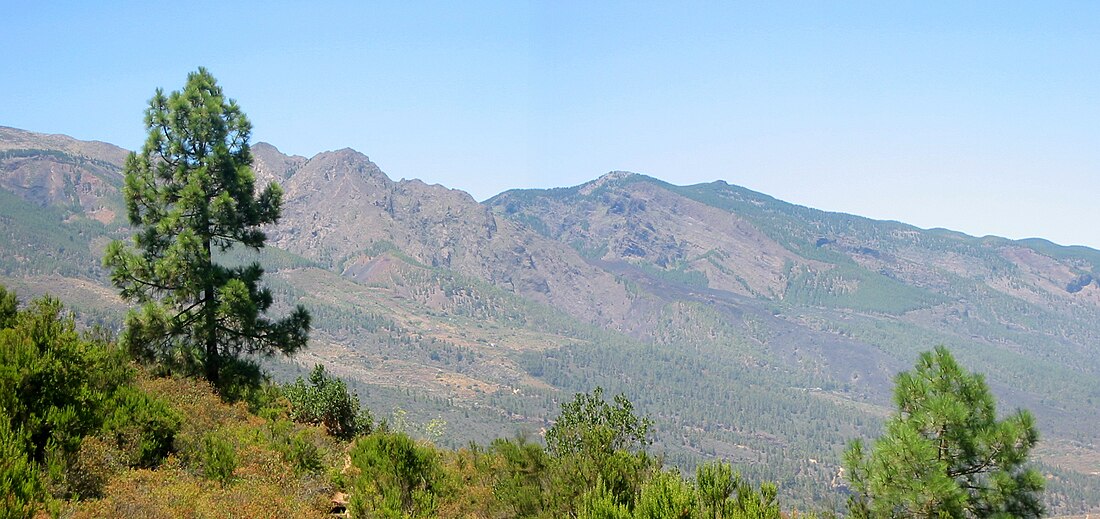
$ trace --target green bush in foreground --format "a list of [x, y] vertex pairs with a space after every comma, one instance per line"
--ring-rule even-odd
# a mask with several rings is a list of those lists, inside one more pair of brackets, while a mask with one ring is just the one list
[[0, 396], [0, 489], [6, 513], [17, 514], [50, 497], [63, 498], [97, 496], [106, 477], [93, 468], [106, 466], [79, 455], [88, 438], [100, 438], [104, 446], [113, 452], [109, 457], [126, 466], [153, 467], [171, 451], [180, 418], [161, 402], [131, 386], [134, 374], [125, 354], [104, 338], [102, 332], [78, 333], [72, 316], [65, 313], [59, 301], [49, 297], [37, 299], [21, 310], [12, 294], [0, 286]]
[[28, 439], [21, 429], [13, 430], [7, 417], [0, 418], [0, 519], [28, 518], [33, 516], [37, 502], [42, 501], [43, 489], [38, 467], [30, 458], [27, 451]]
[[1026, 465], [1030, 450], [1039, 440], [1031, 413], [1021, 410], [1003, 420], [997, 421], [994, 399], [981, 375], [969, 373], [957, 364], [949, 352], [942, 346], [921, 355], [914, 371], [901, 373], [896, 379], [895, 398], [897, 413], [887, 422], [885, 435], [874, 442], [868, 453], [858, 440], [847, 451], [844, 460], [855, 495], [850, 506], [854, 517], [898, 517], [1011, 518], [1042, 517], [1043, 509], [1040, 499], [1045, 482], [1039, 473]]
[[438, 452], [432, 447], [418, 444], [404, 433], [379, 431], [358, 440], [350, 454], [352, 466], [360, 473], [351, 482], [353, 493], [350, 509], [354, 517], [435, 517], [440, 495], [445, 493], [446, 475], [441, 466]]
[[323, 425], [331, 435], [344, 439], [349, 439], [359, 435], [370, 433], [373, 427], [373, 420], [369, 412], [361, 408], [358, 398], [349, 393], [345, 383], [339, 379], [328, 375], [322, 365], [316, 365], [310, 375], [308, 383], [301, 378], [297, 379], [295, 383], [285, 386], [283, 390], [286, 397], [291, 402], [290, 419], [300, 423]]
[[201, 456], [204, 473], [207, 478], [218, 482], [224, 486], [232, 483], [234, 472], [237, 467], [237, 458], [235, 448], [231, 442], [218, 433], [212, 432], [204, 436], [202, 446]]

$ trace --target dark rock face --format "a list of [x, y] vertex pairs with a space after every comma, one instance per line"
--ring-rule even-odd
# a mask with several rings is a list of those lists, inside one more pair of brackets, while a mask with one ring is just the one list
[[872, 248], [866, 247], [860, 247], [855, 250], [859, 254], [869, 256], [876, 258], [881, 258], [881, 253], [877, 250]]
[[1066, 285], [1066, 291], [1072, 294], [1077, 293], [1094, 282], [1094, 277], [1090, 274], [1085, 273], [1081, 275]]
[[786, 249], [740, 216], [681, 196], [638, 175], [622, 172], [612, 172], [582, 186], [547, 191], [507, 192], [485, 202], [503, 217], [519, 222], [540, 221], [553, 231], [550, 236], [585, 253], [584, 257], [613, 264], [624, 262], [653, 268], [658, 275], [666, 271], [671, 278], [693, 276], [695, 280], [705, 279], [710, 288], [751, 296], [778, 297], [786, 289], [788, 265], [806, 265], [807, 261]]

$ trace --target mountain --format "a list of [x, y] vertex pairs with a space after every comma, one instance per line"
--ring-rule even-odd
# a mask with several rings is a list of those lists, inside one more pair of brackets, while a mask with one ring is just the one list
[[322, 153], [308, 160], [296, 161], [262, 145], [256, 158], [258, 172], [286, 171], [286, 164], [292, 164], [293, 173], [279, 179], [285, 191], [286, 205], [281, 222], [271, 233], [273, 245], [323, 263], [329, 268], [368, 283], [378, 274], [375, 249], [393, 247], [427, 266], [460, 272], [483, 280], [539, 302], [551, 304], [577, 316], [611, 314], [607, 319], [624, 317], [616, 308], [605, 308], [605, 302], [624, 299], [625, 291], [608, 273], [588, 264], [576, 253], [513, 222], [501, 219], [466, 193], [415, 180], [394, 182], [364, 155], [349, 149]]
[[[1057, 511], [1100, 510], [1099, 446], [1094, 424], [1100, 420], [1100, 251], [1033, 240], [981, 238], [799, 207], [725, 182], [677, 186], [638, 174], [613, 172], [580, 186], [545, 190], [513, 190], [479, 204], [468, 193], [414, 180], [393, 181], [367, 157], [349, 148], [306, 157], [286, 155], [267, 143], [252, 146], [259, 183], [278, 181], [285, 191], [282, 221], [268, 231], [270, 245], [258, 256], [282, 311], [299, 302], [312, 310], [316, 326], [309, 350], [293, 360], [268, 364], [277, 377], [292, 378], [319, 361], [344, 378], [377, 413], [418, 423], [444, 419], [451, 445], [546, 428], [563, 399], [601, 384], [611, 393], [624, 392], [656, 421], [658, 444], [669, 462], [686, 468], [712, 456], [731, 459], [748, 478], [778, 480], [783, 494], [796, 502], [836, 503], [843, 499], [838, 456], [850, 438], [876, 436], [889, 409], [893, 374], [912, 365], [917, 353], [945, 343], [968, 368], [985, 373], [1004, 411], [1023, 406], [1035, 412], [1045, 439], [1038, 454], [1051, 483], [1050, 504]], [[109, 145], [0, 127], [0, 281], [27, 297], [50, 291], [74, 307], [84, 321], [117, 325], [125, 308], [107, 282], [99, 261], [106, 241], [128, 236], [120, 190], [125, 151]], [[256, 258], [251, 252], [232, 250], [222, 260], [232, 262]]]

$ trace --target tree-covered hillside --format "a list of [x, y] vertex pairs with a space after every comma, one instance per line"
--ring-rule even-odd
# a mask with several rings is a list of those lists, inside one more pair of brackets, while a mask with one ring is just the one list
[[[170, 374], [176, 368], [151, 358], [139, 363], [100, 329], [77, 332], [75, 321], [54, 298], [41, 298], [21, 306], [14, 293], [0, 287], [0, 466], [0, 518], [59, 517], [368, 517], [711, 518], [774, 519], [815, 514], [793, 511], [782, 486], [743, 473], [722, 455], [686, 473], [652, 451], [653, 430], [666, 418], [642, 415], [624, 393], [607, 399], [601, 386], [562, 402], [542, 441], [521, 435], [455, 449], [437, 447], [444, 423], [411, 424], [404, 415], [376, 416], [320, 365], [290, 385], [233, 375], [229, 364], [214, 386], [198, 377]], [[859, 444], [854, 444], [847, 460], [856, 490], [848, 510], [855, 516], [905, 516], [910, 503], [957, 517], [987, 517], [986, 511], [1013, 510], [1013, 517], [1040, 517], [1043, 480], [1028, 464], [1028, 451], [1038, 436], [1026, 411], [996, 424], [993, 401], [979, 376], [962, 372], [944, 348], [923, 356], [914, 373], [898, 376], [898, 411], [866, 462]], [[939, 450], [938, 463], [924, 464], [920, 453], [942, 439], [953, 443]], [[892, 468], [917, 471], [917, 488], [907, 474], [893, 479], [878, 472]], [[1027, 488], [1004, 484], [1001, 474], [1020, 475]], [[964, 407], [938, 405], [944, 398], [960, 400]], [[832, 507], [818, 507], [822, 515], [833, 516]]]

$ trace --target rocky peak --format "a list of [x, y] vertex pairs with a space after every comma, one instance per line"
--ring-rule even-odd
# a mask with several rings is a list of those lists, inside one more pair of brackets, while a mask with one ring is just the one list
[[583, 195], [588, 195], [607, 184], [623, 180], [633, 176], [637, 176], [636, 173], [625, 171], [611, 171], [590, 182], [583, 184], [579, 187], [579, 192]]
[[419, 179], [402, 179], [396, 183], [397, 190], [409, 193], [415, 195], [419, 194], [429, 197], [436, 198], [470, 207], [476, 207], [480, 211], [488, 213], [488, 209], [480, 206], [471, 194], [459, 189], [449, 188], [440, 184], [428, 184]]
[[308, 159], [297, 155], [291, 156], [284, 154], [274, 146], [265, 142], [259, 142], [251, 146], [253, 158], [253, 169], [255, 173], [258, 187], [264, 186], [271, 182], [283, 183], [306, 163]]
[[304, 162], [283, 184], [288, 200], [311, 200], [325, 204], [339, 204], [338, 200], [374, 199], [379, 193], [392, 191], [394, 183], [366, 156], [350, 148], [320, 153]]
[[369, 180], [381, 184], [388, 184], [393, 183], [368, 156], [349, 148], [345, 148], [340, 150], [323, 152], [318, 154], [309, 160], [306, 169], [314, 173], [319, 173], [322, 179], [327, 182], [337, 182], [344, 179], [348, 179], [352, 181]]

